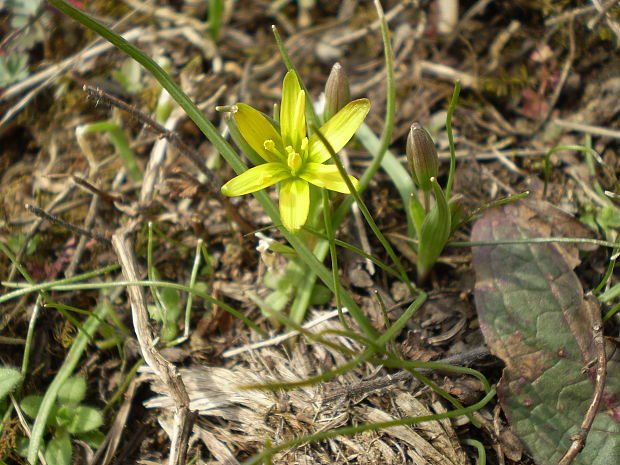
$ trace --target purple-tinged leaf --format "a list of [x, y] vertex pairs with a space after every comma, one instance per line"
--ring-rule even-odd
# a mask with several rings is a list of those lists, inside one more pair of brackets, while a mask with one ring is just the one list
[[[527, 447], [538, 465], [555, 465], [571, 445], [571, 436], [577, 433], [593, 395], [596, 356], [591, 322], [587, 312], [581, 283], [572, 269], [578, 262], [576, 248], [572, 251], [557, 244], [520, 244], [473, 247], [473, 264], [476, 274], [475, 299], [482, 331], [491, 351], [505, 362], [506, 367], [498, 387], [498, 397], [514, 431]], [[552, 222], [559, 217], [541, 212], [554, 209], [541, 203], [520, 202], [489, 210], [474, 226], [471, 241], [496, 241], [545, 237], [557, 230]], [[620, 463], [620, 363], [616, 360], [609, 360], [607, 380], [602, 402], [583, 451], [573, 460], [573, 465], [606, 465]]]

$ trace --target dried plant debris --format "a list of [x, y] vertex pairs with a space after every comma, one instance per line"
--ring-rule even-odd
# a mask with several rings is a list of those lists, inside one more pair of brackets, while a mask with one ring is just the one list
[[[261, 391], [238, 388], [247, 384], [302, 380], [317, 373], [314, 367], [328, 368], [343, 356], [323, 346], [297, 343], [288, 356], [282, 349], [272, 347], [242, 354], [231, 368], [194, 366], [180, 370], [191, 401], [191, 409], [199, 412], [202, 417], [194, 428], [194, 439], [202, 441], [214, 458], [227, 456], [228, 464], [261, 450], [267, 439], [275, 444], [304, 435], [351, 425], [387, 421], [402, 418], [446, 412], [441, 403], [433, 400], [433, 394], [425, 390], [415, 393], [403, 388], [403, 383], [384, 389], [377, 397], [367, 394], [354, 399], [343, 396], [325, 403], [325, 384], [319, 384], [286, 391]], [[337, 463], [387, 463], [394, 464], [465, 465], [470, 463], [461, 446], [449, 419], [410, 426], [400, 426], [378, 431], [370, 431], [352, 436], [341, 436], [310, 445], [301, 446], [274, 456], [274, 464], [294, 463], [332, 464]], [[145, 401], [145, 405], [150, 408], [172, 409], [175, 403], [163, 392], [161, 383], [149, 376], [153, 381], [152, 388], [161, 395]], [[369, 367], [361, 367], [329, 383], [331, 390], [362, 381], [368, 374], [363, 372]], [[160, 422], [168, 429], [170, 424], [169, 415], [164, 412], [160, 413]]]

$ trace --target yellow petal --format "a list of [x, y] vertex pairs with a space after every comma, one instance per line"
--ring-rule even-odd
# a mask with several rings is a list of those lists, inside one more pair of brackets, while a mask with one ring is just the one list
[[[323, 125], [319, 130], [329, 142], [335, 152], [340, 151], [353, 136], [364, 120], [370, 108], [370, 102], [366, 99], [359, 99], [349, 103]], [[322, 163], [330, 158], [329, 152], [315, 133], [310, 137], [309, 144], [309, 161], [317, 163]]]
[[307, 220], [309, 209], [310, 200], [308, 183], [304, 180], [297, 178], [292, 178], [283, 182], [280, 187], [279, 198], [280, 215], [282, 222], [285, 228], [294, 233], [300, 230]]
[[[346, 183], [335, 165], [328, 165], [317, 163], [307, 163], [299, 176], [310, 183], [319, 187], [324, 187], [330, 190], [342, 193], [349, 194], [350, 191]], [[355, 177], [348, 175], [349, 178], [355, 189], [357, 190], [359, 186], [359, 182]]]
[[280, 113], [280, 124], [283, 146], [291, 146], [295, 151], [299, 151], [302, 138], [306, 136], [305, 105], [305, 94], [299, 84], [297, 77], [293, 71], [289, 71], [286, 75], [283, 82], [282, 99]]
[[244, 138], [253, 149], [267, 162], [275, 162], [282, 161], [273, 153], [265, 150], [265, 140], [271, 140], [275, 143], [275, 147], [278, 152], [283, 153], [284, 149], [280, 135], [273, 126], [261, 113], [250, 106], [242, 103], [236, 103], [237, 110], [234, 114], [234, 118], [239, 130]]
[[291, 176], [290, 171], [282, 163], [266, 163], [252, 168], [246, 171], [227, 182], [221, 189], [222, 193], [227, 196], [237, 196], [255, 192], [268, 187], [276, 183], [284, 180]]

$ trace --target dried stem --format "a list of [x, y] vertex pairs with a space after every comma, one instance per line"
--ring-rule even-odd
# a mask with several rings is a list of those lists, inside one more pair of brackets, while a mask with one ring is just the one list
[[596, 350], [597, 364], [593, 396], [589, 406], [585, 413], [579, 432], [572, 437], [572, 443], [568, 450], [558, 463], [558, 465], [570, 465], [574, 459], [582, 450], [585, 446], [587, 437], [596, 415], [603, 396], [606, 374], [606, 368], [607, 362], [603, 334], [603, 327], [601, 319], [600, 309], [593, 295], [591, 293], [586, 296], [585, 304], [588, 315], [591, 321], [593, 333], [593, 343]]

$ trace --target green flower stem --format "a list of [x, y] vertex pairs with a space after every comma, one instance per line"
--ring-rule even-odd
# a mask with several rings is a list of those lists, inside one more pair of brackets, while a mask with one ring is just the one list
[[[396, 278], [400, 279], [399, 273], [391, 267], [385, 264], [381, 261], [357, 247], [344, 241], [338, 239], [334, 239], [335, 245], [349, 250], [356, 254], [361, 256], [368, 260], [373, 262], [377, 266], [386, 272]], [[324, 234], [307, 226], [303, 227], [314, 235], [324, 240], [329, 238]]]
[[336, 305], [340, 321], [344, 328], [348, 328], [342, 312], [341, 297], [338, 286], [335, 284], [339, 282], [338, 269], [338, 264], [336, 247], [335, 243], [334, 230], [335, 230], [331, 215], [331, 206], [328, 192], [325, 188], [321, 189], [323, 208], [323, 214], [326, 234], [330, 252], [332, 276], [334, 285], [337, 291], [335, 295], [336, 299]]
[[27, 459], [30, 464], [36, 465], [37, 459], [37, 455], [43, 441], [48, 418], [54, 406], [59, 390], [62, 385], [73, 373], [81, 356], [85, 349], [89, 340], [93, 337], [101, 322], [106, 316], [109, 306], [104, 303], [99, 305], [82, 326], [82, 330], [77, 335], [61, 367], [46, 391], [41, 404], [32, 430], [27, 453]]
[[448, 245], [458, 247], [494, 246], [498, 245], [531, 244], [558, 243], [585, 244], [592, 244], [604, 247], [615, 248], [619, 245], [613, 242], [603, 240], [575, 237], [547, 237], [545, 238], [535, 238], [519, 239], [490, 241], [460, 241], [448, 242]]
[[612, 274], [614, 270], [617, 259], [617, 255], [620, 250], [620, 235], [616, 239], [616, 243], [619, 247], [614, 248], [610, 253], [610, 259], [606, 270], [601, 279], [599, 283], [593, 291], [594, 294], [597, 295], [601, 292], [606, 285]]
[[530, 191], [524, 191], [524, 192], [496, 200], [482, 205], [474, 210], [469, 216], [466, 221], [470, 220], [481, 212], [485, 210], [493, 207], [502, 205], [507, 204], [526, 197], [530, 195]]
[[446, 120], [446, 128], [448, 137], [450, 153], [450, 166], [448, 179], [445, 190], [445, 196], [448, 201], [450, 198], [456, 166], [456, 158], [453, 134], [452, 129], [452, 117], [458, 101], [460, 92], [460, 81], [456, 79], [453, 93], [448, 110]]
[[216, 43], [218, 42], [224, 5], [224, 0], [209, 0], [209, 11], [208, 15], [209, 25], [209, 31], [212, 38]]
[[[56, 8], [103, 37], [145, 67], [180, 106], [221, 154], [238, 175], [248, 169], [241, 159], [213, 125], [209, 122], [195, 105], [158, 64], [129, 42], [63, 0], [49, 0], [50, 4]], [[312, 272], [316, 273], [319, 277], [333, 292], [334, 288], [330, 273], [298, 237], [281, 227], [281, 232]], [[359, 307], [346, 291], [343, 295], [343, 304], [347, 306], [352, 316], [363, 331], [370, 337], [376, 337], [377, 333]], [[275, 224], [280, 224], [280, 216], [277, 208], [265, 191], [258, 191], [253, 193], [267, 214], [271, 217]]]
[[[376, 3], [377, 8], [381, 22], [381, 27], [387, 75], [386, 118], [386, 122], [380, 143], [376, 149], [370, 152], [374, 155], [373, 161], [360, 180], [359, 193], [363, 192], [382, 164], [385, 155], [387, 151], [393, 130], [395, 114], [395, 91], [392, 53], [388, 27], [380, 5]], [[316, 276], [310, 275], [303, 284], [295, 299], [291, 308], [291, 315], [303, 314], [306, 310], [310, 294], [316, 280]], [[333, 223], [336, 227], [341, 224], [351, 207], [355, 198], [348, 196], [334, 214]], [[294, 66], [275, 27], [274, 35], [287, 69], [295, 70]], [[315, 247], [314, 252], [319, 261], [323, 262], [329, 248], [327, 243], [321, 241]], [[316, 113], [312, 110], [311, 117], [316, 128], [320, 126]], [[362, 124], [357, 134], [366, 127], [368, 133], [374, 135], [366, 125]], [[306, 105], [306, 109], [313, 109], [311, 102]], [[408, 215], [408, 226], [412, 228], [412, 222]], [[395, 166], [391, 160], [387, 164]]]

